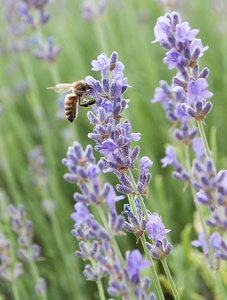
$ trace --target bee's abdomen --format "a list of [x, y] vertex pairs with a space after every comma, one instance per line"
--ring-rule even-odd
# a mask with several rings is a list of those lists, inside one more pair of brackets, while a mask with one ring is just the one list
[[77, 116], [78, 110], [78, 100], [77, 96], [75, 96], [71, 94], [70, 94], [66, 96], [64, 104], [64, 108], [65, 114], [67, 118], [72, 123]]

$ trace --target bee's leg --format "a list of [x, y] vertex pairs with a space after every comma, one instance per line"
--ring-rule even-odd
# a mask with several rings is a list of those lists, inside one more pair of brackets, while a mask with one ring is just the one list
[[83, 107], [88, 107], [95, 104], [96, 102], [94, 99], [87, 101], [82, 102], [81, 97], [79, 100], [79, 105]]

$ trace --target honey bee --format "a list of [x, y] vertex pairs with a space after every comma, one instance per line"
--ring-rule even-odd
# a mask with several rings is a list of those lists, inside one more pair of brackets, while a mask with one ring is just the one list
[[70, 122], [72, 122], [77, 118], [78, 112], [78, 107], [80, 106], [84, 107], [88, 107], [96, 103], [95, 99], [89, 100], [87, 101], [83, 99], [85, 92], [89, 94], [89, 90], [93, 88], [93, 86], [88, 84], [83, 80], [79, 80], [79, 81], [74, 82], [71, 84], [64, 83], [60, 84], [58, 84], [54, 87], [49, 87], [46, 89], [54, 89], [56, 92], [61, 93], [72, 91], [72, 93], [66, 95], [64, 102], [64, 109], [66, 117]]

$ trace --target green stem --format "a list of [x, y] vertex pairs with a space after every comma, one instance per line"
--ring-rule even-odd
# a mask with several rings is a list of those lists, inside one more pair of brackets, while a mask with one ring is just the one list
[[164, 269], [166, 275], [171, 287], [172, 293], [173, 291], [174, 299], [179, 300], [180, 300], [180, 298], [174, 282], [171, 274], [166, 261], [165, 259], [162, 259], [161, 262]]
[[[105, 300], [105, 295], [103, 285], [101, 279], [100, 278], [97, 282], [96, 280], [97, 288], [98, 286], [99, 298], [101, 300]], [[93, 269], [96, 270], [96, 262], [94, 260], [90, 260], [91, 264]]]
[[[163, 266], [168, 280], [170, 285], [173, 292], [173, 294], [176, 300], [180, 299], [174, 282], [170, 272], [167, 264], [165, 260], [164, 261], [164, 265]], [[152, 276], [156, 286], [159, 296], [160, 298], [160, 295], [164, 297], [163, 294], [162, 290], [160, 291], [161, 288], [156, 271], [154, 267], [152, 267], [151, 266], [152, 272]], [[149, 219], [145, 205], [143, 200], [141, 194], [138, 193], [137, 195], [143, 214], [144, 215], [147, 222], [149, 221]], [[152, 259], [150, 255], [150, 254], [145, 245], [145, 241], [146, 241], [144, 234], [142, 237], [141, 243], [142, 242], [144, 249], [150, 259], [149, 259], [152, 263]], [[130, 177], [130, 178], [133, 184], [135, 192], [136, 190], [136, 184], [133, 176], [130, 169], [129, 173]], [[135, 205], [134, 203], [133, 201], [133, 205]], [[162, 263], [163, 263], [163, 262], [161, 259]], [[153, 262], [152, 265], [153, 266]]]
[[226, 294], [221, 280], [220, 273], [220, 272], [216, 273], [215, 272], [215, 277], [218, 289], [217, 287], [217, 291], [220, 296], [220, 298], [221, 300], [224, 299], [222, 300], [226, 299]]
[[15, 300], [20, 300], [20, 297], [18, 292], [17, 285], [15, 281], [12, 281], [12, 292]]
[[[156, 270], [149, 252], [147, 248], [146, 247], [146, 240], [144, 235], [142, 235], [140, 239], [141, 242], [143, 246], [143, 248], [147, 258], [152, 264], [150, 269], [151, 269], [152, 278], [158, 294], [160, 299], [164, 299], [164, 295], [160, 284]], [[137, 193], [137, 197], [138, 197], [141, 208], [147, 222], [149, 221], [149, 216], [148, 218], [147, 210], [144, 204], [141, 194]], [[137, 216], [137, 214], [135, 204], [133, 199], [131, 196], [131, 200], [129, 197], [130, 204], [134, 214]], [[134, 188], [135, 192], [136, 190], [136, 184], [133, 176], [131, 170], [128, 173], [133, 184]]]
[[146, 239], [144, 235], [142, 235], [140, 240], [141, 240], [142, 245], [145, 253], [146, 257], [151, 263], [152, 264], [150, 269], [152, 278], [158, 294], [160, 300], [165, 300], [161, 286], [159, 280], [156, 270], [154, 266], [153, 260], [151, 256], [150, 255], [149, 251], [146, 247]]
[[105, 300], [105, 295], [102, 282], [100, 279], [97, 283], [97, 285], [99, 293], [100, 298], [98, 299], [102, 300]]
[[201, 121], [196, 122], [198, 123], [198, 126], [201, 138], [204, 146], [205, 152], [207, 157], [211, 158], [211, 155], [208, 143], [205, 132], [203, 124]]
[[111, 240], [118, 255], [118, 257], [122, 265], [125, 265], [125, 261], [122, 255], [118, 245], [115, 238], [109, 228], [105, 213], [104, 213], [103, 209], [99, 204], [98, 206], [98, 211], [103, 223], [105, 228], [108, 232], [110, 236]]
[[[29, 263], [31, 270], [31, 271], [33, 275], [34, 280], [37, 286], [38, 283], [39, 285], [39, 281], [40, 275], [39, 277], [39, 272], [35, 263], [31, 257], [31, 259]], [[47, 298], [45, 290], [44, 289], [44, 294], [41, 298], [41, 299], [46, 300], [47, 300]]]
[[[129, 176], [133, 184], [133, 187], [136, 194], [138, 198], [141, 208], [142, 211], [144, 215], [147, 222], [149, 221], [149, 216], [148, 218], [147, 210], [142, 197], [141, 194], [136, 192], [136, 183], [132, 174], [131, 170], [129, 170]], [[130, 204], [132, 203], [133, 206], [131, 207], [135, 207], [134, 201], [133, 200]], [[134, 208], [135, 210], [136, 212], [136, 208]], [[136, 214], [137, 216], [137, 213]]]

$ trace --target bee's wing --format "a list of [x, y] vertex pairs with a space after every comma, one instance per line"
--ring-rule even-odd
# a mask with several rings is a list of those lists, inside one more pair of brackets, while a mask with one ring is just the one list
[[53, 89], [57, 92], [60, 93], [65, 93], [73, 89], [74, 85], [73, 84], [61, 83], [63, 84], [58, 84], [54, 87], [49, 87], [46, 89]]

